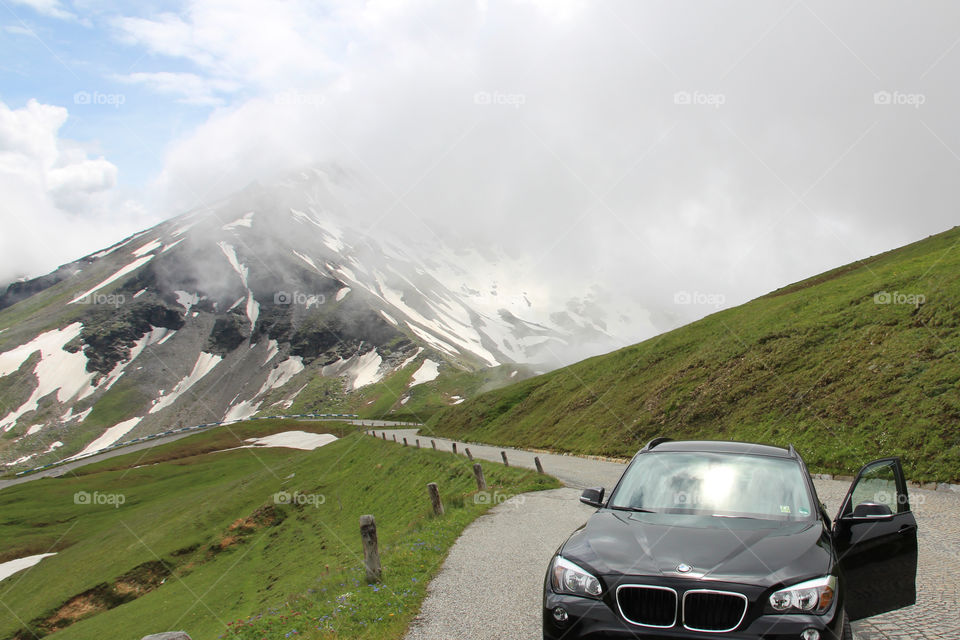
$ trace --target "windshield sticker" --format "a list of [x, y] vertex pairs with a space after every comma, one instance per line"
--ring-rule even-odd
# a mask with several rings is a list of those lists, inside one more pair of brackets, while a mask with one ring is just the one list
[[805, 516], [809, 515], [809, 511], [810, 510], [805, 507], [798, 507], [798, 512], [801, 516]]
[[790, 514], [791, 512], [791, 507], [788, 505], [780, 505], [780, 512], [786, 514]]

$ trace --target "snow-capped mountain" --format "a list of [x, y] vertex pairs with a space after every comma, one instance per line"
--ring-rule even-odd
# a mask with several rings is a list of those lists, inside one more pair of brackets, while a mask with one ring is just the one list
[[351, 393], [417, 364], [410, 385], [431, 381], [445, 370], [474, 370], [510, 363], [552, 363], [569, 344], [595, 344], [597, 353], [617, 345], [596, 307], [580, 298], [559, 309], [544, 307], [512, 277], [519, 269], [513, 261], [486, 248], [453, 248], [436, 236], [410, 239], [396, 233], [379, 233], [353, 215], [361, 185], [348, 172], [312, 169], [267, 185], [255, 185], [215, 205], [179, 216], [32, 281], [14, 283], [0, 299], [0, 429], [0, 461], [33, 464], [45, 454], [76, 455], [97, 450], [123, 438], [191, 424], [245, 418], [270, 408], [273, 413], [291, 407], [301, 393], [320, 394], [318, 379], [337, 381], [337, 387], [323, 387], [323, 394]]

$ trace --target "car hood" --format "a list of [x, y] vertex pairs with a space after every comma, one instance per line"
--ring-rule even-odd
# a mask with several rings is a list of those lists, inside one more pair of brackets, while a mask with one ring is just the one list
[[[562, 555], [598, 575], [674, 576], [753, 584], [760, 586], [779, 586], [800, 578], [830, 573], [834, 562], [829, 536], [820, 520], [789, 522], [641, 513], [601, 510], [592, 516], [585, 525], [571, 536], [561, 549]], [[682, 564], [689, 565], [690, 571], [681, 573], [677, 568]]]

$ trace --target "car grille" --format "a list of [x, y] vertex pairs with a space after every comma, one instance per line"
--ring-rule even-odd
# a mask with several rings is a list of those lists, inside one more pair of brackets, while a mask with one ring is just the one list
[[693, 590], [685, 592], [683, 600], [683, 623], [685, 628], [697, 631], [722, 632], [735, 630], [745, 617], [747, 605], [747, 598], [741, 594], [729, 592], [721, 592], [709, 590]]
[[676, 623], [677, 601], [677, 593], [671, 588], [636, 585], [625, 585], [617, 588], [617, 600], [621, 614], [628, 621], [637, 625], [661, 628], [673, 627]]

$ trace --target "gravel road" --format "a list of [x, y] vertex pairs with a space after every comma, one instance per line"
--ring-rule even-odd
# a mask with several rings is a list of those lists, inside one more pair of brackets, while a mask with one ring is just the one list
[[[567, 536], [594, 511], [578, 502], [579, 489], [590, 486], [605, 486], [609, 491], [622, 472], [625, 465], [573, 456], [564, 456], [457, 442], [459, 454], [468, 446], [475, 458], [501, 462], [500, 451], [506, 451], [510, 465], [534, 468], [533, 456], [539, 456], [546, 472], [563, 481], [567, 488], [520, 495], [496, 507], [469, 526], [451, 550], [407, 636], [407, 640], [441, 640], [495, 638], [503, 640], [534, 640], [541, 639], [539, 613], [543, 577], [550, 557]], [[960, 494], [912, 489], [911, 500], [920, 528], [918, 605], [854, 624], [855, 634], [861, 640], [960, 640]], [[817, 492], [831, 513], [836, 511], [850, 484], [842, 481], [816, 480]], [[415, 429], [387, 430], [387, 439], [407, 437], [411, 446], [418, 437], [423, 448], [435, 442], [438, 449], [450, 451], [454, 440], [418, 435]]]

